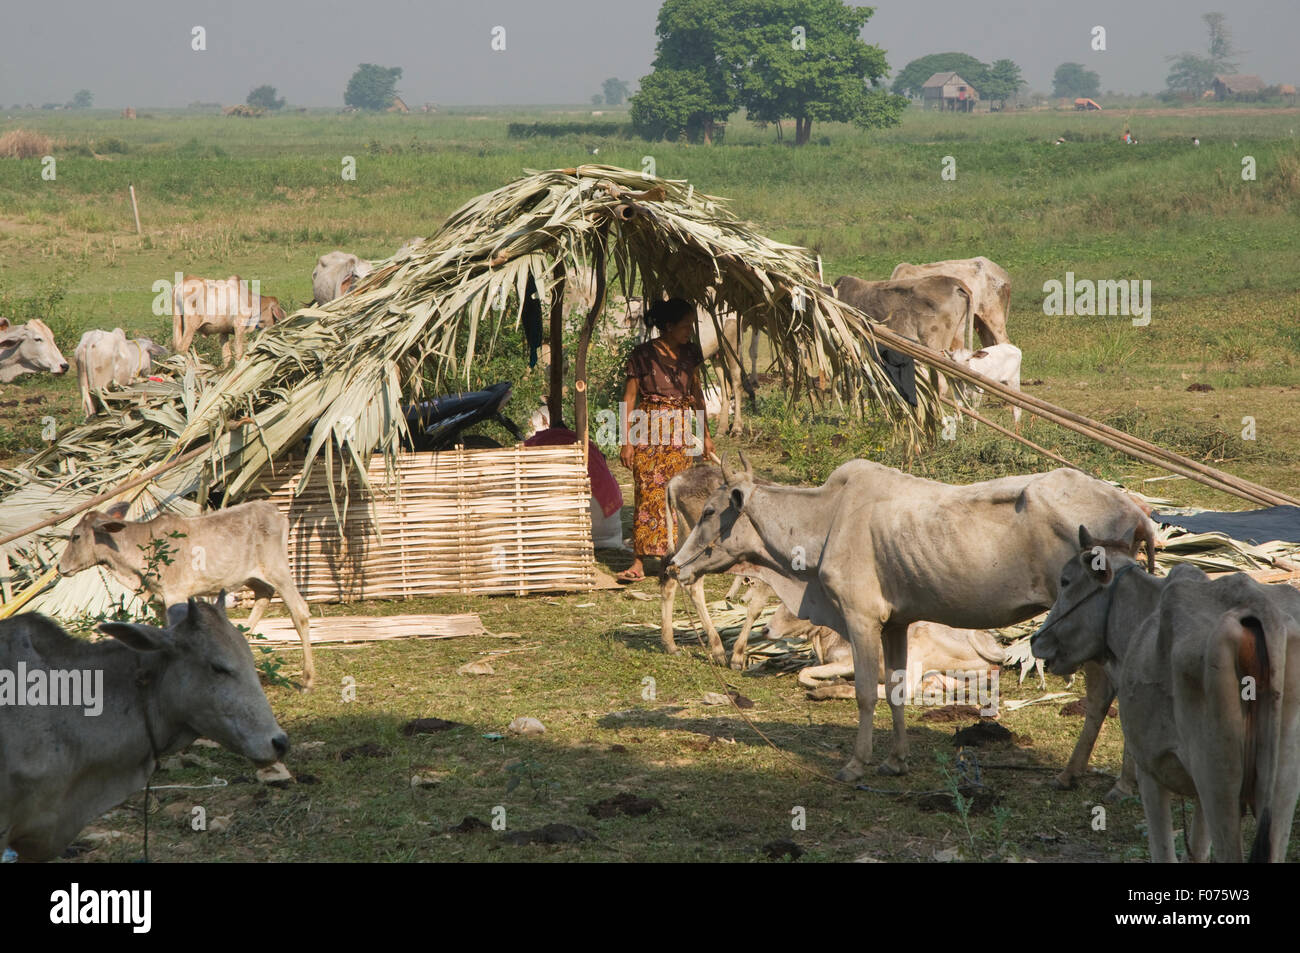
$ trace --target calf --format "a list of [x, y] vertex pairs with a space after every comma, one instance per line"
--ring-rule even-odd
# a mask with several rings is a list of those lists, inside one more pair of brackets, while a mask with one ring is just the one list
[[249, 331], [268, 328], [287, 316], [275, 297], [249, 293], [245, 282], [235, 275], [221, 281], [182, 275], [182, 281], [173, 289], [173, 348], [176, 353], [187, 353], [196, 334], [221, 336], [223, 366], [230, 364], [230, 336], [234, 336], [234, 354], [237, 361], [244, 357], [244, 340]]
[[1195, 797], [1199, 803], [1186, 841], [1192, 860], [1205, 861], [1212, 845], [1216, 861], [1242, 862], [1241, 817], [1248, 806], [1259, 819], [1250, 861], [1284, 861], [1300, 786], [1300, 593], [1288, 586], [1263, 586], [1240, 572], [1214, 581], [1192, 565], [1178, 565], [1163, 579], [1145, 574], [1131, 559], [1117, 554], [1108, 559], [1093, 556], [1094, 538], [1079, 526], [1080, 555], [1065, 562], [1053, 610], [1032, 641], [1033, 652], [1056, 674], [1068, 674], [1088, 660], [1102, 661], [1119, 694], [1126, 748], [1135, 762], [1153, 862], [1175, 862], [1170, 796]]
[[87, 416], [93, 415], [96, 409], [91, 395], [111, 383], [125, 385], [149, 373], [154, 358], [166, 357], [168, 351], [147, 338], [127, 339], [121, 328], [111, 331], [91, 330], [84, 333], [74, 354], [83, 407]]
[[[274, 504], [257, 500], [191, 518], [165, 514], [146, 522], [125, 522], [121, 505], [105, 514], [94, 510], [83, 517], [73, 530], [57, 567], [67, 576], [103, 564], [129, 588], [146, 590], [166, 607], [192, 596], [249, 586], [256, 600], [246, 626], [254, 631], [273, 595], [278, 591], [290, 613], [302, 643], [304, 655], [304, 688], [311, 688], [314, 677], [307, 607], [294, 582], [287, 555], [288, 522]], [[177, 543], [167, 543], [181, 551], [167, 564], [149, 567], [155, 540], [169, 540], [180, 533]]]
[[68, 371], [69, 365], [55, 343], [51, 329], [42, 321], [34, 318], [25, 324], [13, 325], [7, 318], [0, 318], [0, 383], [9, 383], [23, 374], [49, 372], [60, 375]]
[[[288, 750], [288, 739], [276, 721], [260, 685], [249, 646], [227, 618], [220, 599], [215, 606], [192, 598], [167, 610], [168, 628], [108, 621], [98, 628], [115, 639], [92, 643], [69, 636], [54, 622], [40, 614], [24, 614], [0, 621], [0, 674], [26, 673], [26, 684], [11, 682], [13, 689], [27, 696], [21, 708], [6, 696], [0, 679], [0, 851], [11, 847], [22, 860], [41, 861], [57, 858], [85, 825], [144, 787], [161, 757], [180, 750], [202, 735], [263, 767], [281, 760]], [[47, 696], [42, 704], [32, 704], [33, 675], [43, 673]]]
[[[973, 352], [966, 349], [956, 349], [951, 354], [952, 360], [980, 374], [1019, 392], [1020, 386], [1022, 351], [1010, 342], [987, 347]], [[978, 408], [983, 392], [976, 386], [960, 380], [956, 384], [958, 392], [972, 408]], [[1020, 431], [1021, 407], [1013, 404], [1013, 416], [1016, 432]]]

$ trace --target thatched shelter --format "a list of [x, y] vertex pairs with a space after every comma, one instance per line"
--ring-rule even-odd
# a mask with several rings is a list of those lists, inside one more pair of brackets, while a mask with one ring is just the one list
[[106, 607], [113, 590], [83, 576], [60, 580], [53, 568], [67, 531], [91, 501], [130, 500], [132, 518], [147, 518], [162, 509], [196, 513], [215, 488], [224, 503], [238, 502], [311, 433], [302, 463], [304, 484], [314, 467], [324, 466], [335, 516], [345, 519], [349, 485], [366, 486], [371, 455], [383, 453], [391, 480], [406, 423], [401, 406], [426, 390], [452, 389], [465, 383], [476, 359], [496, 346], [502, 326], [520, 323], [530, 283], [550, 306], [552, 419], [560, 414], [564, 277], [587, 265], [597, 273], [597, 300], [585, 320], [576, 365], [574, 417], [579, 434], [587, 428], [586, 352], [611, 272], [626, 294], [673, 295], [735, 311], [765, 331], [792, 384], [791, 401], [808, 394], [858, 410], [867, 403], [913, 434], [933, 429], [939, 406], [929, 381], [922, 381], [917, 407], [904, 402], [869, 355], [874, 340], [868, 322], [821, 286], [806, 251], [770, 240], [728, 212], [724, 200], [697, 192], [692, 185], [607, 166], [588, 165], [533, 173], [465, 204], [432, 236], [382, 263], [350, 293], [322, 307], [305, 307], [258, 337], [245, 358], [223, 373], [172, 358], [170, 381], [139, 383], [105, 398], [110, 412], [73, 428], [16, 471], [0, 472], [0, 616], [26, 606], [64, 614]]

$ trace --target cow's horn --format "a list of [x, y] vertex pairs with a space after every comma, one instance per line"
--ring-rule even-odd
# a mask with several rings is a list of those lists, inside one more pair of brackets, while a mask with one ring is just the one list
[[746, 477], [752, 480], [753, 476], [753, 469], [748, 459], [743, 451], [738, 451], [738, 455], [745, 472]]
[[725, 483], [730, 484], [733, 482], [733, 474], [727, 462], [727, 455], [723, 454], [720, 459], [720, 464], [723, 478]]

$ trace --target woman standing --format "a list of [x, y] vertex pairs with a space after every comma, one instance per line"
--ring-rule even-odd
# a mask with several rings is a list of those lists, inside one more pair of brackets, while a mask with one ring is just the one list
[[[706, 456], [714, 454], [698, 370], [704, 359], [700, 347], [693, 341], [696, 326], [694, 306], [679, 297], [654, 303], [645, 315], [646, 324], [659, 330], [660, 336], [635, 348], [629, 356], [625, 391], [622, 406], [622, 433], [627, 435], [620, 452], [620, 461], [633, 471], [635, 492], [634, 561], [618, 578], [620, 582], [636, 582], [645, 579], [644, 556], [667, 556], [671, 515], [667, 512], [666, 487], [670, 479], [691, 466], [699, 452], [690, 453], [693, 417], [698, 413]], [[631, 419], [635, 410], [643, 413], [639, 420]]]

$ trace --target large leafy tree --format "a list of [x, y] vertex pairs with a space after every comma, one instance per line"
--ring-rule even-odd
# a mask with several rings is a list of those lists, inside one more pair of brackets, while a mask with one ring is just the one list
[[1194, 98], [1199, 97], [1212, 86], [1216, 74], [1233, 72], [1237, 67], [1236, 57], [1239, 52], [1235, 47], [1223, 13], [1211, 12], [1201, 15], [1208, 31], [1208, 55], [1203, 57], [1189, 51], [1167, 57], [1172, 63], [1166, 82], [1169, 92]]
[[661, 8], [657, 28], [659, 39], [653, 73], [642, 80], [640, 91], [632, 98], [631, 117], [639, 132], [652, 138], [685, 135], [711, 142], [714, 126], [741, 105], [753, 120], [796, 119], [796, 145], [809, 141], [813, 121], [850, 121], [866, 127], [896, 124], [906, 103], [901, 97], [891, 96], [879, 85], [889, 69], [882, 49], [862, 43], [859, 34], [873, 12], [872, 8], [847, 6], [838, 0], [666, 0]]
[[279, 110], [285, 105], [285, 99], [276, 97], [277, 89], [269, 85], [262, 85], [250, 91], [246, 101], [248, 105], [269, 110]]
[[986, 93], [989, 67], [977, 59], [965, 53], [947, 52], [926, 55], [910, 62], [899, 72], [892, 85], [893, 92], [914, 97], [921, 97], [923, 84], [934, 74], [941, 72], [956, 72], [971, 85], [985, 99], [991, 98]]
[[729, 8], [725, 0], [665, 0], [659, 11], [656, 29], [658, 40], [651, 73], [641, 80], [640, 89], [630, 100], [630, 118], [637, 131], [648, 138], [677, 138], [681, 135], [711, 143], [716, 124], [725, 120], [735, 108], [735, 100], [729, 77], [720, 60], [718, 45], [720, 38], [731, 26]]
[[1003, 58], [996, 61], [989, 66], [983, 86], [975, 86], [981, 97], [989, 102], [996, 101], [1004, 108], [1007, 100], [1014, 98], [1021, 87], [1026, 85], [1021, 75], [1021, 68], [1011, 60]]
[[720, 51], [731, 72], [738, 100], [755, 120], [771, 121], [789, 117], [796, 120], [796, 146], [809, 141], [813, 121], [843, 121], [869, 127], [896, 125], [907, 103], [904, 97], [891, 95], [882, 86], [888, 67], [884, 51], [859, 39], [861, 31], [873, 13], [873, 8], [848, 6], [838, 0], [749, 0], [739, 8], [744, 16], [720, 43]]
[[398, 67], [389, 68], [372, 64], [361, 64], [351, 77], [346, 87], [344, 99], [346, 105], [369, 110], [383, 110], [392, 104], [396, 94], [396, 83], [402, 74], [402, 69]]
[[1100, 93], [1100, 78], [1096, 72], [1088, 70], [1080, 63], [1068, 62], [1058, 66], [1054, 74], [1052, 95], [1056, 97], [1079, 98], [1094, 98]]
[[88, 89], [81, 89], [76, 92], [73, 98], [68, 105], [71, 108], [83, 109], [92, 107], [93, 101], [93, 95]]

